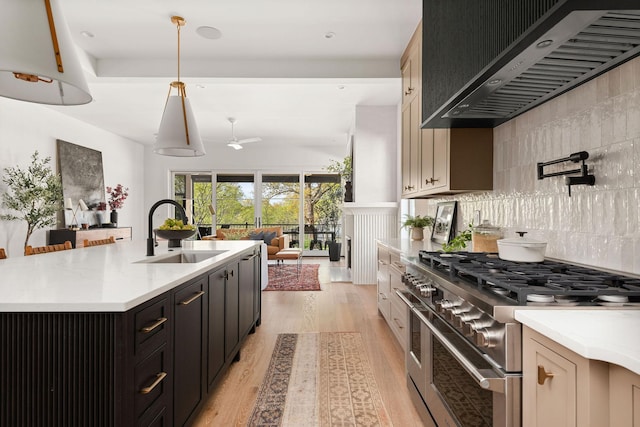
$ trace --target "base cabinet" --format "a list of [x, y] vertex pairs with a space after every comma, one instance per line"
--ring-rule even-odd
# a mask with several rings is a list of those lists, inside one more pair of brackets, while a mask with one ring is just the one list
[[407, 333], [408, 319], [406, 305], [396, 294], [396, 290], [403, 288], [402, 279], [404, 268], [400, 260], [400, 253], [378, 243], [378, 270], [377, 274], [378, 288], [378, 310], [383, 316], [400, 345], [404, 351], [407, 345]]
[[[222, 373], [237, 357], [247, 334], [239, 331], [239, 292], [238, 267], [244, 258], [250, 258], [259, 252], [242, 253], [226, 266], [213, 269], [126, 312], [48, 313], [0, 313], [0, 391], [7, 391], [0, 400], [0, 426], [36, 425], [93, 426], [179, 426], [191, 424]], [[256, 303], [260, 307], [260, 283], [250, 283], [248, 277], [244, 295], [250, 318], [254, 318]], [[248, 267], [247, 275], [260, 281], [260, 276]], [[243, 328], [251, 330], [256, 326], [255, 322]], [[4, 398], [10, 395], [20, 398]]]
[[527, 327], [523, 327], [523, 426], [565, 426], [596, 427], [608, 425], [609, 411], [609, 365], [604, 362], [586, 359]]
[[194, 416], [206, 393], [205, 359], [206, 342], [205, 329], [207, 325], [207, 276], [202, 276], [191, 283], [184, 285], [175, 293], [174, 300], [174, 419], [174, 425], [183, 425]]
[[610, 426], [615, 427], [640, 427], [640, 375], [619, 366], [611, 365], [610, 370]]

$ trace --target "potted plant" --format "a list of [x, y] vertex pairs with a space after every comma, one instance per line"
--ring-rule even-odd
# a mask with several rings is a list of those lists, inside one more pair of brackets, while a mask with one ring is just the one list
[[59, 175], [54, 173], [49, 166], [50, 157], [40, 160], [38, 151], [34, 151], [31, 164], [26, 170], [16, 167], [4, 168], [5, 174], [2, 181], [8, 186], [8, 191], [2, 194], [2, 202], [3, 206], [13, 211], [19, 212], [18, 214], [10, 213], [0, 215], [0, 219], [7, 220], [23, 220], [27, 222], [27, 231], [23, 247], [26, 247], [32, 234], [36, 229], [56, 225], [56, 215], [63, 207], [63, 199], [61, 179]]
[[428, 227], [432, 227], [434, 223], [434, 218], [427, 216], [422, 216], [418, 215], [414, 216], [407, 214], [405, 216], [405, 220], [402, 225], [403, 228], [407, 227], [411, 229], [411, 240], [423, 240], [424, 236], [423, 228]]
[[353, 202], [352, 185], [352, 156], [347, 156], [341, 161], [331, 160], [329, 166], [326, 167], [327, 171], [340, 174], [342, 179], [345, 183], [344, 202]]
[[106, 190], [109, 197], [108, 203], [111, 210], [110, 218], [112, 225], [117, 225], [118, 221], [118, 216], [117, 209], [122, 209], [124, 202], [128, 196], [128, 188], [124, 188], [122, 184], [117, 184], [117, 186], [113, 188], [108, 186]]

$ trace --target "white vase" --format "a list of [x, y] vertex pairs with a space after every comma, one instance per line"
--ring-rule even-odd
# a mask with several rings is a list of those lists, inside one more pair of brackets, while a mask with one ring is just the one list
[[419, 228], [415, 227], [411, 229], [411, 239], [414, 240], [423, 240], [424, 238], [423, 228]]

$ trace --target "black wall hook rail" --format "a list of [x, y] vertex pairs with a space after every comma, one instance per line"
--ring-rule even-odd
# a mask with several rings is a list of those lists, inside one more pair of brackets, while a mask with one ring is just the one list
[[[575, 177], [565, 177], [565, 183], [568, 187], [569, 196], [571, 196], [571, 186], [576, 185], [595, 185], [595, 176], [588, 173], [588, 168], [584, 161], [589, 158], [589, 153], [585, 151], [580, 152], [574, 153], [565, 158], [558, 159], [546, 162], [541, 162], [537, 163], [537, 176], [538, 180], [550, 177], [568, 175], [579, 173], [582, 175]], [[570, 162], [576, 163], [583, 162], [580, 168], [557, 172], [544, 174], [544, 167], [559, 163]]]

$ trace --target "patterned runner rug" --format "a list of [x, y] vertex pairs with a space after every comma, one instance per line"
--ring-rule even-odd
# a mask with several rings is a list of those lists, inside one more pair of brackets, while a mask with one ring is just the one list
[[364, 349], [360, 333], [306, 333], [302, 334], [279, 334], [269, 367], [259, 391], [254, 409], [248, 423], [249, 427], [281, 426], [285, 427], [302, 426], [393, 426], [384, 406]]
[[302, 264], [301, 269], [298, 276], [298, 266], [295, 264], [282, 264], [278, 265], [268, 265], [268, 277], [269, 281], [265, 291], [321, 291], [318, 275], [319, 264]]

